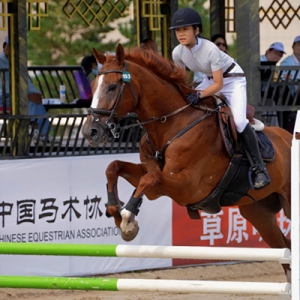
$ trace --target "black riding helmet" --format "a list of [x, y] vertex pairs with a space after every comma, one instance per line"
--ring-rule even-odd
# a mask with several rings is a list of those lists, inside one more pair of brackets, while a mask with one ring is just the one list
[[198, 26], [200, 30], [201, 33], [202, 31], [202, 20], [198, 12], [195, 10], [191, 8], [184, 8], [177, 11], [176, 11], [172, 18], [171, 27], [168, 29], [175, 29], [181, 27], [190, 26]]

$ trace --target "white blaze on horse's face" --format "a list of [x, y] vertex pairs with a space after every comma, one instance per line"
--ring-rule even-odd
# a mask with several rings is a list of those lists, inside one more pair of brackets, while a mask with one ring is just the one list
[[103, 80], [104, 76], [103, 74], [99, 76], [97, 87], [94, 93], [91, 105], [91, 107], [96, 109], [98, 106], [99, 101], [100, 97], [101, 87]]

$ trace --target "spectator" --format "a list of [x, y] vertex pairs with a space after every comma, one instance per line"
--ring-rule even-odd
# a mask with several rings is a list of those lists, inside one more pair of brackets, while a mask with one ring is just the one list
[[[28, 108], [28, 115], [47, 115], [45, 108], [42, 103], [42, 95], [40, 91], [36, 88], [32, 82], [28, 76], [28, 101], [29, 99]], [[37, 127], [35, 130], [34, 138], [37, 138], [40, 134], [39, 141], [44, 143], [51, 142], [51, 137], [48, 136], [48, 132], [50, 127], [50, 123], [48, 119], [41, 118], [36, 121], [34, 118], [32, 121], [34, 126], [37, 125]], [[3, 44], [3, 51], [0, 55], [0, 68], [9, 69], [10, 50], [8, 37], [6, 37]], [[5, 71], [5, 92], [6, 106], [9, 110], [10, 106], [10, 84], [9, 71]], [[3, 97], [2, 86], [2, 80], [0, 83], [0, 105], [3, 105], [2, 101]]]
[[91, 78], [89, 77], [91, 73], [95, 76], [97, 75], [102, 66], [102, 65], [97, 62], [95, 57], [93, 56], [95, 55], [88, 55], [83, 58], [81, 62], [81, 65], [84, 71], [87, 78]]
[[269, 49], [265, 52], [265, 54], [260, 56], [260, 61], [263, 62], [272, 61], [277, 63], [283, 56], [283, 54], [286, 54], [284, 50], [284, 47], [282, 43], [280, 42], [274, 42], [274, 43], [270, 45]]
[[[296, 36], [294, 40], [292, 45], [293, 53], [292, 55], [288, 56], [282, 61], [280, 65], [283, 66], [300, 66], [300, 36]], [[290, 132], [293, 133], [294, 129], [294, 126], [296, 118], [296, 112], [289, 112], [284, 120], [284, 125], [282, 126]], [[291, 89], [291, 93], [294, 98], [298, 87], [298, 83], [300, 79], [300, 70], [294, 70], [290, 72], [289, 79], [296, 80], [295, 82], [294, 80], [294, 85]], [[283, 75], [284, 79], [288, 75], [286, 71]], [[298, 97], [296, 105], [299, 105], [299, 97]]]
[[[274, 65], [282, 58], [285, 53], [283, 44], [280, 42], [273, 42], [263, 56], [262, 54], [260, 57], [260, 61], [267, 64]], [[263, 113], [261, 117], [265, 119], [265, 124], [269, 126], [279, 126], [278, 117], [276, 111], [268, 111]], [[268, 81], [272, 73], [271, 69], [261, 69], [261, 79], [262, 83], [261, 96], [264, 97], [265, 93], [266, 86], [265, 85]], [[269, 87], [268, 91], [266, 104], [275, 107], [276, 105], [272, 97], [274, 88]], [[278, 73], [274, 73], [277, 74], [272, 79], [275, 80]], [[279, 95], [275, 95], [276, 99], [278, 99]]]
[[[9, 112], [10, 107], [9, 90], [10, 92], [9, 75], [8, 71], [6, 71], [2, 73], [4, 77], [5, 87], [5, 96], [3, 95], [2, 84], [2, 77], [1, 75], [0, 86], [0, 104], [2, 110], [4, 104], [3, 101], [5, 97], [6, 110], [8, 110]], [[8, 69], [9, 65], [7, 58], [9, 55], [9, 51], [8, 38], [6, 37], [3, 43], [3, 51], [4, 52], [0, 53], [0, 68], [3, 69]]]
[[216, 44], [219, 49], [229, 55], [228, 52], [228, 47], [227, 42], [225, 38], [222, 34], [216, 34], [211, 37], [211, 41]]
[[[283, 66], [300, 66], [300, 36], [297, 36], [294, 40], [292, 47], [293, 51], [293, 54], [289, 56], [288, 56], [282, 61], [280, 65]], [[298, 71], [298, 72], [295, 79], [300, 79], [300, 71]], [[291, 72], [291, 77], [294, 78], [295, 74], [296, 71], [292, 71], [294, 72]]]

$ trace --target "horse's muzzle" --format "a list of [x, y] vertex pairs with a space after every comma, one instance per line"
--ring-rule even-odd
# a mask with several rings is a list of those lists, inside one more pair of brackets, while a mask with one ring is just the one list
[[82, 133], [84, 136], [88, 141], [91, 146], [97, 146], [100, 144], [105, 144], [110, 141], [111, 141], [112, 138], [109, 129], [104, 123], [104, 127], [100, 122], [93, 121], [95, 120], [90, 116], [88, 116], [87, 119], [84, 124], [82, 129]]

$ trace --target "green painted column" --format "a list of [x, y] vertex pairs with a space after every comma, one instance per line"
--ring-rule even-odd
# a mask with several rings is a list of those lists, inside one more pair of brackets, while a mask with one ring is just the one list
[[[170, 45], [168, 51], [169, 57], [172, 58], [172, 52], [174, 48], [178, 45], [178, 42], [175, 35], [173, 30], [169, 30], [169, 35], [168, 40], [171, 41], [167, 44]], [[170, 10], [170, 14], [168, 20], [168, 28], [171, 27], [171, 23], [172, 17], [174, 14], [178, 9], [178, 0], [170, 0], [169, 2]]]
[[[12, 83], [14, 80], [15, 86], [15, 97], [12, 101], [13, 111], [14, 114], [28, 115], [28, 89], [27, 54], [27, 21], [26, 0], [14, 0], [12, 7], [14, 15], [13, 42], [14, 42], [13, 57], [12, 56], [13, 61], [12, 65], [14, 68], [14, 72], [12, 72]], [[29, 141], [28, 131], [29, 121], [22, 120], [20, 131], [13, 133], [18, 134], [17, 141], [17, 146], [16, 150], [14, 154], [22, 155], [26, 155], [28, 145]]]
[[225, 37], [225, 5], [224, 0], [210, 0], [210, 37], [214, 35], [215, 34], [220, 33], [224, 35]]
[[[260, 23], [259, 18], [259, 1], [255, 0], [251, 1], [247, 0], [235, 1], [235, 8], [237, 40], [237, 61], [241, 66], [246, 74], [247, 82], [247, 87], [248, 103], [256, 107], [257, 107], [261, 100], [261, 95], [260, 88], [261, 88], [259, 67], [260, 61], [260, 49], [259, 45], [260, 41], [259, 36], [259, 27]], [[260, 118], [260, 114], [257, 113], [255, 117]]]

